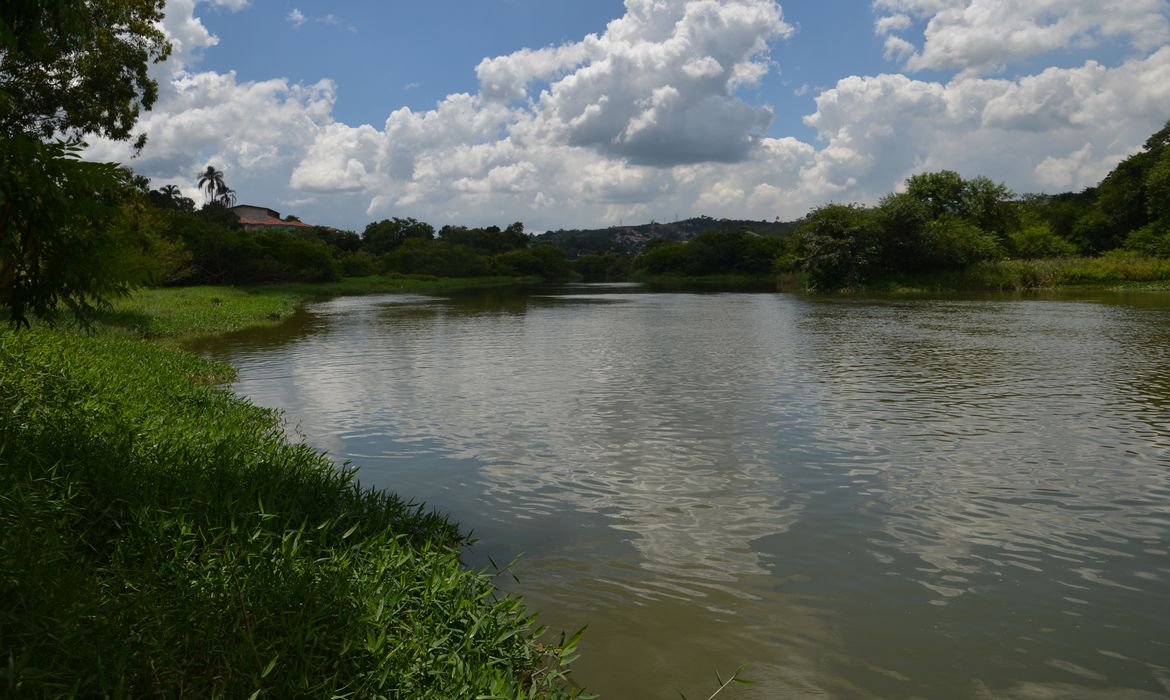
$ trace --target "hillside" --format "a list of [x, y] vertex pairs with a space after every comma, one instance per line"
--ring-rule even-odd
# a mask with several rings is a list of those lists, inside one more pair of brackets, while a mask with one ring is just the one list
[[651, 223], [634, 226], [621, 226], [598, 229], [580, 230], [560, 230], [547, 232], [537, 237], [538, 242], [551, 243], [565, 250], [572, 259], [584, 254], [610, 252], [631, 256], [641, 251], [649, 242], [659, 239], [674, 241], [687, 241], [706, 231], [720, 229], [747, 230], [762, 236], [783, 237], [795, 230], [796, 222], [778, 222], [722, 219], [701, 216], [670, 223]]

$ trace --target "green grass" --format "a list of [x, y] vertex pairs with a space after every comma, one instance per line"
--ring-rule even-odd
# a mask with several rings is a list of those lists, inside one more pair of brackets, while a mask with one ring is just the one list
[[[577, 639], [552, 647], [541, 646], [533, 618], [517, 599], [497, 595], [489, 575], [462, 567], [458, 553], [464, 537], [445, 518], [355, 483], [353, 474], [305, 445], [288, 443], [274, 411], [258, 408], [214, 385], [228, 378], [232, 370], [178, 350], [130, 338], [35, 330], [0, 333], [0, 635], [0, 694], [10, 697], [341, 697], [368, 698], [560, 697], [569, 695], [564, 677]], [[185, 297], [196, 310], [181, 314], [203, 318], [202, 304], [230, 307], [243, 301], [213, 289]], [[135, 298], [143, 318], [167, 299], [149, 294]], [[237, 318], [273, 312], [271, 306], [249, 307]]]
[[1016, 291], [1069, 289], [1136, 290], [1170, 290], [1170, 259], [1129, 256], [1115, 253], [1097, 257], [1078, 257], [1026, 260], [1004, 260], [979, 263], [964, 270], [936, 272], [902, 276], [877, 280], [865, 286], [863, 291], [894, 293], [922, 293], [960, 291]]
[[242, 287], [206, 286], [141, 289], [127, 297], [113, 300], [112, 309], [100, 312], [95, 328], [102, 333], [156, 339], [182, 339], [280, 323], [292, 315], [300, 304], [309, 299], [333, 296], [395, 293], [448, 294], [471, 290], [518, 286], [534, 281], [524, 278], [496, 277], [443, 279], [422, 277], [373, 276], [346, 279], [333, 283], [262, 285]]

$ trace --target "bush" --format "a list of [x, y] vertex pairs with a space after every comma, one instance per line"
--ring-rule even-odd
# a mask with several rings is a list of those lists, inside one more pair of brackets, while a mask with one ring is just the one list
[[552, 281], [568, 280], [573, 276], [573, 270], [563, 249], [550, 244], [542, 244], [529, 249], [519, 249], [494, 256], [491, 260], [493, 274], [505, 276], [533, 276]]
[[384, 272], [394, 272], [413, 275], [422, 274], [440, 277], [475, 277], [489, 274], [490, 267], [485, 259], [466, 246], [416, 239], [408, 239], [384, 258]]
[[993, 235], [982, 230], [974, 224], [960, 218], [949, 216], [944, 216], [927, 223], [923, 239], [923, 254], [929, 267], [942, 270], [965, 268], [975, 263], [1000, 257], [1002, 252]]
[[1145, 226], [1130, 233], [1127, 237], [1123, 246], [1125, 250], [1141, 255], [1160, 258], [1170, 258], [1170, 223], [1164, 220], [1160, 220], [1149, 223]]
[[604, 253], [595, 253], [579, 256], [572, 264], [573, 269], [586, 282], [612, 282], [628, 280], [633, 263], [629, 257], [610, 252]]
[[339, 260], [344, 275], [350, 277], [363, 277], [378, 274], [382, 266], [381, 261], [375, 256], [365, 251], [359, 251], [342, 255]]
[[1009, 237], [1009, 243], [1012, 255], [1019, 258], [1028, 259], [1053, 258], [1069, 257], [1077, 254], [1077, 246], [1054, 233], [1050, 224], [1040, 222], [1030, 225], [1013, 232]]

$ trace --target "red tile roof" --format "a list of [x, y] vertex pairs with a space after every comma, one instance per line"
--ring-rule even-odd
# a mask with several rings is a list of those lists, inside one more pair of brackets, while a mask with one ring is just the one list
[[312, 226], [301, 221], [285, 220], [276, 218], [254, 219], [242, 217], [238, 217], [240, 225], [247, 226], [265, 226], [295, 228], [312, 228]]

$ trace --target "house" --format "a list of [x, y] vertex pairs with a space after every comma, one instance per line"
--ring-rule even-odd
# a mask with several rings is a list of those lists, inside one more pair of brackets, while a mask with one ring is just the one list
[[228, 208], [232, 213], [236, 215], [240, 223], [246, 231], [277, 229], [289, 229], [312, 228], [311, 225], [299, 221], [281, 219], [279, 212], [268, 208], [250, 205], [238, 205]]

